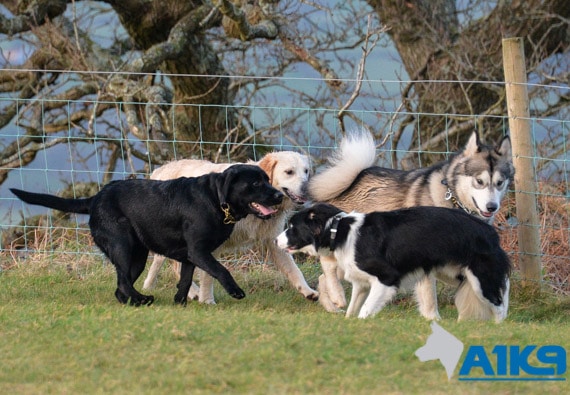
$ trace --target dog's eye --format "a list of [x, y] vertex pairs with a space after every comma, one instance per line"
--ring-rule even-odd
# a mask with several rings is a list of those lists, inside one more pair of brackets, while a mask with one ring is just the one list
[[484, 183], [482, 179], [476, 179], [477, 184], [481, 186], [485, 184]]
[[261, 181], [255, 181], [254, 183], [253, 181], [253, 186], [256, 187], [260, 187], [262, 185]]
[[502, 180], [498, 180], [496, 184], [498, 186], [496, 187], [501, 187], [504, 183], [504, 181]]
[[293, 175], [294, 173], [294, 171], [290, 169], [289, 169], [284, 172], [288, 175]]

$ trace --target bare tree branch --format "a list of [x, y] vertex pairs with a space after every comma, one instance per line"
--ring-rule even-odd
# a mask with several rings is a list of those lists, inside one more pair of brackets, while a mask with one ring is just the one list
[[[25, 10], [12, 18], [6, 18], [4, 15], [0, 14], [0, 33], [8, 35], [12, 35], [24, 32], [29, 31], [35, 26], [43, 24], [46, 19], [52, 19], [64, 13], [67, 5], [67, 0], [35, 0], [27, 2], [27, 6]], [[17, 9], [11, 9], [11, 12], [16, 13]]]
[[[422, 151], [441, 151], [463, 144], [468, 129], [476, 127], [490, 137], [504, 130], [499, 115], [504, 113], [500, 44], [501, 36], [524, 35], [530, 73], [544, 84], [529, 92], [542, 103], [533, 109], [535, 116], [566, 117], [569, 99], [562, 90], [548, 89], [555, 85], [567, 85], [570, 7], [568, 0], [536, 0], [489, 3], [480, 1], [426, 0], [397, 2], [386, 0], [337, 1], [251, 0], [106, 0], [90, 2], [33, 0], [4, 2], [14, 16], [0, 15], [0, 34], [4, 41], [19, 40], [25, 49], [16, 65], [7, 52], [1, 56], [0, 87], [4, 99], [0, 108], [0, 163], [27, 165], [48, 140], [79, 147], [96, 140], [97, 154], [110, 178], [112, 169], [123, 165], [131, 171], [143, 161], [148, 166], [178, 157], [243, 160], [253, 155], [253, 143], [292, 142], [313, 147], [316, 139], [329, 143], [352, 122], [375, 133], [385, 145], [390, 137], [394, 166], [403, 158], [405, 166], [414, 166], [418, 153], [402, 157], [401, 151], [418, 147]], [[393, 48], [399, 53], [383, 52], [392, 61], [400, 59], [408, 75], [398, 75], [409, 84], [376, 80], [377, 71], [385, 67], [383, 56], [370, 60], [379, 48]], [[112, 27], [102, 35], [94, 26], [95, 14]], [[380, 33], [382, 25], [390, 28], [389, 35], [377, 35], [373, 45], [371, 33]], [[24, 151], [21, 163], [13, 160], [19, 146]], [[422, 165], [439, 159], [431, 153], [422, 159]], [[356, 84], [342, 83], [348, 76], [356, 76]], [[385, 111], [376, 117], [366, 113], [369, 109]], [[292, 74], [310, 78], [289, 79]], [[392, 117], [382, 115], [397, 109]], [[549, 131], [556, 142], [556, 130]], [[373, 69], [375, 79], [367, 79]]]
[[372, 34], [370, 31], [371, 25], [371, 16], [368, 16], [367, 32], [364, 44], [362, 48], [362, 55], [358, 67], [356, 79], [356, 84], [352, 94], [343, 106], [342, 106], [337, 115], [337, 117], [339, 120], [339, 124], [342, 132], [346, 133], [344, 121], [344, 116], [349, 108], [350, 108], [360, 94], [365, 67], [367, 57], [368, 57], [376, 45], [378, 40], [378, 36], [375, 40], [369, 47], [369, 41]]
[[[257, 38], [275, 39], [278, 34], [278, 29], [275, 23], [269, 19], [265, 19], [266, 17], [260, 7], [256, 8], [245, 3], [242, 7], [249, 6], [249, 13], [244, 12], [242, 8], [238, 7], [228, 0], [217, 0], [216, 5], [222, 14], [234, 22], [234, 25], [237, 30], [237, 35], [241, 41], [248, 41]], [[250, 24], [248, 18], [255, 20], [260, 19], [258, 23]]]

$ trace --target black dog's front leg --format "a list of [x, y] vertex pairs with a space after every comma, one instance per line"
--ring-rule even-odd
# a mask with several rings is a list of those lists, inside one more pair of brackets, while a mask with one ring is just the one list
[[187, 302], [187, 296], [193, 281], [193, 274], [195, 269], [195, 265], [189, 262], [182, 262], [181, 267], [180, 280], [177, 286], [178, 290], [174, 298], [174, 302], [181, 305], [186, 306]]
[[231, 296], [237, 299], [241, 299], [245, 297], [245, 293], [238, 285], [228, 270], [221, 264], [209, 253], [197, 253], [195, 252], [191, 258], [192, 262], [195, 262], [196, 266], [198, 267], [214, 278], [217, 279], [227, 292]]

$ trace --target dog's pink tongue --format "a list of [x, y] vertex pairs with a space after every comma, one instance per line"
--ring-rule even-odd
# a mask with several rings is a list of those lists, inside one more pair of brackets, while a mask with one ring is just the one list
[[267, 216], [270, 215], [271, 215], [277, 212], [277, 210], [272, 208], [266, 207], [262, 205], [259, 204], [256, 206], [262, 214]]

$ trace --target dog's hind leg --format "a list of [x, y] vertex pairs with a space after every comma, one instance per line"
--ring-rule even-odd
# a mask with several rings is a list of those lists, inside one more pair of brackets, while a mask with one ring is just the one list
[[341, 309], [347, 306], [345, 293], [344, 289], [341, 284], [337, 273], [338, 264], [335, 258], [331, 255], [332, 256], [321, 256], [320, 259], [321, 267], [325, 276], [326, 281], [327, 285], [327, 290], [329, 293], [329, 299], [333, 302], [337, 309]]
[[181, 263], [175, 260], [172, 260], [172, 270], [174, 273], [176, 277], [177, 281], [180, 281], [181, 265]]
[[158, 275], [166, 259], [167, 258], [161, 255], [155, 254], [153, 258], [153, 261], [146, 277], [144, 281], [143, 288], [145, 290], [153, 290], [156, 286]]
[[371, 283], [370, 291], [359, 313], [358, 318], [367, 318], [376, 315], [387, 303], [393, 299], [397, 292], [397, 287], [393, 286], [387, 286], [383, 284], [378, 280], [376, 280]]
[[422, 278], [415, 284], [414, 293], [417, 301], [420, 314], [425, 318], [429, 320], [440, 320], [440, 316], [438, 310], [436, 280], [432, 273]]
[[189, 292], [192, 285], [193, 275], [195, 269], [195, 265], [190, 262], [185, 262], [181, 264], [180, 280], [177, 286], [178, 290], [174, 297], [174, 302], [181, 305], [185, 306], [187, 303], [187, 297]]
[[350, 317], [357, 316], [361, 310], [362, 307], [369, 294], [370, 289], [368, 285], [358, 282], [353, 282], [350, 301], [346, 313], [346, 317]]
[[125, 239], [117, 238], [108, 248], [102, 249], [114, 265], [117, 273], [117, 288], [115, 292], [116, 298], [123, 304], [129, 303], [134, 306], [149, 305], [153, 303], [154, 297], [150, 295], [144, 295], [138, 292], [134, 287], [134, 283], [138, 278], [144, 269], [148, 255], [148, 250], [139, 242], [127, 241], [128, 235]]
[[319, 296], [318, 292], [309, 287], [301, 271], [294, 261], [291, 255], [284, 250], [279, 248], [272, 240], [265, 245], [270, 255], [270, 258], [276, 266], [279, 271], [286, 276], [292, 286], [296, 289], [307, 299], [315, 301], [318, 300]]
[[[198, 269], [198, 277], [200, 286], [198, 288], [194, 283], [192, 286], [188, 295], [188, 299], [197, 299], [200, 303], [207, 304], [216, 304], [215, 300], [214, 291], [214, 280], [212, 276], [211, 276], [201, 269]], [[215, 259], [219, 259], [219, 255], [220, 251], [215, 251]]]
[[344, 311], [338, 308], [331, 300], [328, 292], [326, 279], [324, 274], [321, 274], [318, 279], [318, 285], [319, 297], [318, 301], [328, 312], [339, 313]]
[[133, 251], [131, 264], [130, 267], [130, 273], [132, 284], [136, 282], [144, 270], [146, 265], [147, 257], [148, 259], [149, 250], [143, 247], [144, 248], [137, 248], [136, 251]]
[[[214, 279], [203, 270], [199, 269], [198, 272], [200, 284], [198, 291], [198, 299], [200, 303], [209, 304], [216, 304], [214, 294]], [[193, 290], [191, 289], [189, 297]]]
[[136, 231], [131, 224], [121, 212], [116, 210], [114, 206], [96, 209], [92, 214], [89, 220], [89, 227], [94, 241], [114, 265], [117, 273], [117, 288], [115, 292], [116, 298], [123, 304], [129, 303], [135, 306], [153, 304], [154, 296], [141, 294], [134, 288], [134, 284], [144, 269], [148, 256], [149, 251], [141, 241]]
[[191, 286], [190, 290], [188, 294], [188, 300], [199, 300], [200, 287], [194, 282], [193, 282]]

